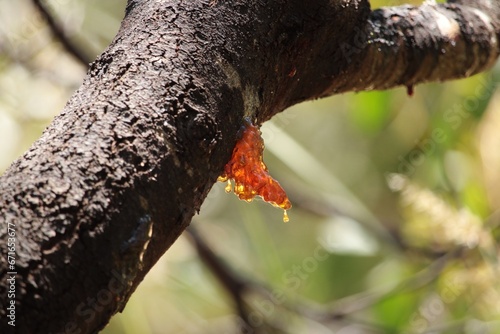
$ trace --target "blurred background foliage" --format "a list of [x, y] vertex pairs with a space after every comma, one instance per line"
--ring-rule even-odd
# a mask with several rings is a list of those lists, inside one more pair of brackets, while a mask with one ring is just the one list
[[[218, 279], [198, 254], [189, 235], [182, 236], [153, 269], [131, 298], [123, 313], [115, 316], [102, 333], [252, 333], [237, 317], [241, 314], [262, 333], [500, 333], [500, 293], [498, 259], [500, 188], [500, 92], [497, 88], [500, 66], [491, 71], [465, 80], [419, 85], [411, 97], [404, 88], [389, 91], [346, 94], [294, 106], [261, 127], [266, 145], [265, 160], [270, 170], [288, 192], [293, 205], [289, 223], [282, 224], [282, 212], [261, 201], [248, 204], [224, 192], [224, 184], [216, 183], [192, 225], [234, 280], [245, 287], [240, 294], [228, 293], [228, 282]], [[0, 171], [4, 170], [35, 141], [82, 81], [86, 69], [65, 52], [28, 0], [0, 0]], [[52, 0], [46, 2], [75, 42], [93, 58], [104, 49], [116, 33], [125, 8], [126, 0]], [[372, 1], [373, 8], [404, 3], [420, 4], [419, 1]]]

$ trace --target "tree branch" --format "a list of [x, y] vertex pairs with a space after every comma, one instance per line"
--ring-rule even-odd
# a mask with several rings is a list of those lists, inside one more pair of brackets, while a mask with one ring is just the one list
[[381, 8], [372, 12], [364, 28], [357, 29], [353, 39], [340, 45], [340, 51], [350, 65], [345, 72], [353, 75], [341, 76], [342, 80], [335, 80], [326, 92], [326, 95], [339, 92], [350, 91], [386, 89], [401, 85], [410, 86], [423, 82], [447, 80], [468, 77], [492, 67], [500, 54], [500, 10], [497, 2], [486, 0], [475, 1], [469, 0], [442, 4], [436, 4], [429, 1], [418, 7], [405, 5], [406, 6]]
[[[492, 9], [483, 12], [458, 4], [387, 9], [371, 12], [367, 0], [278, 0], [266, 2], [220, 1], [129, 0], [126, 16], [114, 41], [91, 66], [83, 84], [37, 142], [7, 170], [0, 180], [1, 241], [13, 237], [15, 264], [9, 264], [6, 255], [0, 258], [0, 297], [5, 298], [10, 288], [7, 278], [15, 275], [15, 299], [2, 301], [2, 305], [15, 301], [16, 329], [20, 332], [96, 332], [105, 325], [113, 314], [120, 310], [148, 271], [188, 225], [229, 158], [245, 116], [259, 124], [294, 103], [343, 91], [382, 88], [471, 75], [492, 65], [498, 54], [498, 3], [489, 1], [468, 1], [468, 5]], [[343, 45], [360, 46], [360, 52], [346, 58], [342, 50]], [[367, 38], [359, 44], [359, 31], [366, 33]], [[2, 321], [0, 333], [12, 329]], [[8, 254], [7, 242], [2, 242], [2, 254]], [[8, 311], [2, 306], [0, 317], [5, 320]], [[452, 35], [454, 22], [458, 24], [460, 32]], [[431, 29], [424, 34], [423, 20]], [[429, 25], [430, 20], [447, 23]]]
[[212, 250], [198, 234], [198, 233], [194, 228], [190, 227], [185, 230], [190, 240], [196, 249], [199, 256], [203, 263], [204, 263], [217, 279], [225, 290], [229, 293], [235, 304], [236, 309], [241, 320], [245, 328], [252, 328], [248, 320], [248, 316], [243, 295], [251, 283], [245, 281], [233, 273], [229, 267], [225, 265], [222, 261], [218, 259], [216, 255]]

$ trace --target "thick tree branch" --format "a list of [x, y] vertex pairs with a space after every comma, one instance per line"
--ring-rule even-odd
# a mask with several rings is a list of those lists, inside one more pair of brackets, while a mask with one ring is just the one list
[[[104, 326], [112, 315], [123, 308], [127, 300], [148, 271], [188, 225], [229, 158], [245, 116], [259, 124], [294, 103], [343, 91], [393, 87], [399, 84], [410, 85], [429, 80], [443, 80], [472, 74], [490, 67], [498, 53], [498, 3], [489, 1], [468, 1], [469, 8], [459, 3], [437, 6], [425, 5], [415, 9], [404, 7], [371, 12], [366, 0], [278, 0], [265, 2], [219, 1], [129, 0], [126, 16], [114, 41], [91, 66], [83, 84], [37, 142], [5, 172], [0, 181], [1, 240], [7, 240], [8, 233], [15, 232], [15, 265], [8, 267], [6, 242], [2, 243], [0, 296], [7, 306], [8, 272], [16, 272], [16, 329], [20, 332], [95, 332]], [[347, 58], [345, 54], [345, 45], [352, 45], [361, 51]], [[12, 329], [2, 321], [0, 333]], [[1, 307], [0, 318], [6, 319], [7, 309]], [[358, 44], [360, 31], [368, 36]], [[429, 31], [425, 34], [422, 23], [425, 18]], [[454, 22], [461, 28], [457, 34]]]
[[407, 6], [383, 8], [372, 12], [365, 27], [357, 29], [353, 40], [341, 44], [340, 49], [350, 65], [344, 71], [350, 75], [340, 75], [342, 79], [333, 81], [326, 94], [355, 90], [385, 89], [400, 85], [411, 86], [421, 82], [438, 81], [467, 77], [485, 70], [494, 65], [500, 52], [500, 13], [499, 4], [494, 1], [478, 1], [466, 0], [445, 4], [438, 4], [428, 1], [419, 7]]

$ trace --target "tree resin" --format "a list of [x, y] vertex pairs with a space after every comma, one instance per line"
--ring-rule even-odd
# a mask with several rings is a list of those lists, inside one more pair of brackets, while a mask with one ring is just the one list
[[[283, 221], [288, 223], [289, 219], [287, 212], [292, 206], [284, 190], [275, 179], [271, 177], [266, 166], [263, 161], [263, 157], [264, 143], [259, 129], [249, 121], [246, 121], [241, 137], [236, 144], [230, 161], [225, 165], [224, 172], [218, 179], [218, 181], [227, 182], [225, 189], [228, 193], [232, 191], [242, 200], [251, 202], [255, 196], [260, 196], [264, 201], [284, 210]], [[231, 182], [234, 181], [234, 190]]]

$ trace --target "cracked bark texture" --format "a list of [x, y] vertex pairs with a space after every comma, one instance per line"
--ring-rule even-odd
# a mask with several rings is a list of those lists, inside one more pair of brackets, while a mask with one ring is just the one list
[[[371, 11], [366, 0], [333, 0], [217, 1], [129, 0], [122, 26], [114, 41], [91, 66], [83, 84], [37, 142], [5, 172], [0, 181], [0, 199], [2, 251], [0, 274], [1, 318], [5, 320], [8, 271], [16, 272], [16, 331], [20, 333], [93, 333], [106, 325], [112, 315], [123, 308], [132, 293], [148, 271], [188, 225], [229, 158], [245, 116], [259, 124], [291, 105], [306, 100], [342, 92], [386, 88], [469, 76], [493, 66], [499, 53], [500, 5], [494, 0], [456, 1], [441, 5], [403, 6]], [[7, 223], [16, 230], [16, 267], [11, 271], [7, 265]], [[5, 333], [12, 329], [2, 321], [0, 332]]]

